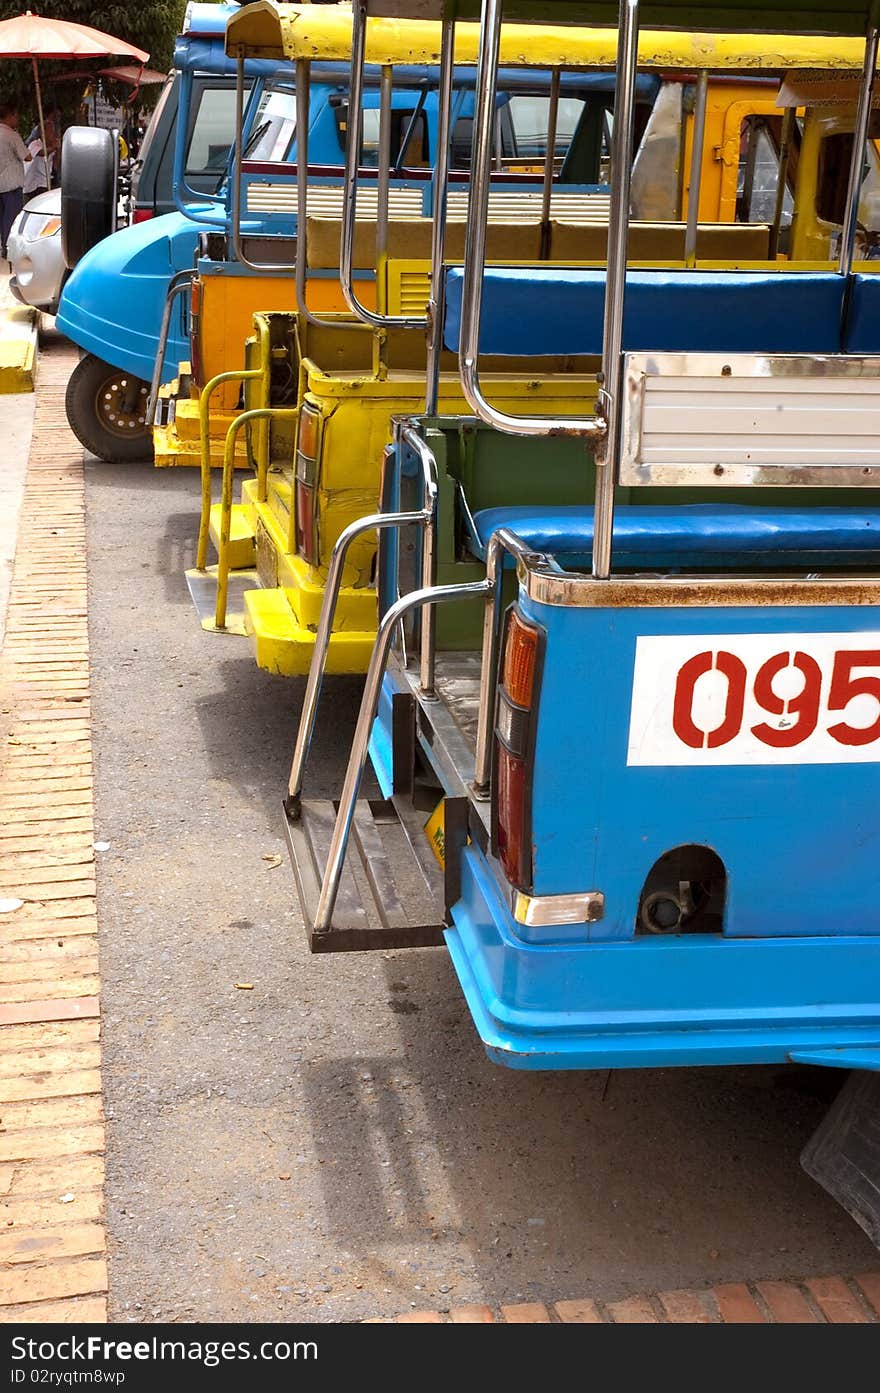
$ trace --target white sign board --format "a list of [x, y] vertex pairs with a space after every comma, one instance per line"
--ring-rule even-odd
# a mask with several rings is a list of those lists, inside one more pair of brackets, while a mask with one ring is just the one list
[[643, 636], [637, 637], [627, 760], [629, 766], [682, 766], [806, 764], [880, 761], [880, 632]]
[[98, 127], [108, 130], [120, 129], [124, 123], [124, 114], [121, 109], [112, 105], [98, 93], [93, 100], [93, 113], [94, 124]]

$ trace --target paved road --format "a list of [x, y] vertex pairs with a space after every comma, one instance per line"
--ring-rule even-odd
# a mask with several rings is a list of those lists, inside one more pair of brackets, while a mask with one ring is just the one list
[[[115, 1319], [347, 1319], [450, 1304], [598, 1296], [610, 1300], [638, 1291], [873, 1267], [877, 1254], [846, 1216], [798, 1169], [798, 1152], [827, 1106], [833, 1072], [763, 1069], [536, 1075], [508, 1072], [486, 1062], [449, 963], [443, 950], [308, 958], [286, 862], [273, 870], [262, 857], [283, 852], [279, 807], [302, 685], [259, 673], [244, 641], [204, 634], [195, 622], [182, 573], [193, 554], [197, 481], [193, 473], [91, 464], [87, 469], [98, 837], [112, 844], [98, 859], [104, 1011], [112, 1313]], [[337, 789], [358, 698], [357, 681], [334, 681], [312, 764], [312, 788], [329, 795]]]

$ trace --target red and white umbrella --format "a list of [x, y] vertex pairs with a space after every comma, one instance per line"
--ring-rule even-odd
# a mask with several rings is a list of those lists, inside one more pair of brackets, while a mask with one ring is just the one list
[[93, 28], [68, 21], [26, 13], [0, 22], [0, 58], [29, 58], [33, 65], [39, 121], [44, 153], [46, 144], [38, 64], [39, 59], [76, 59], [118, 57], [134, 59], [142, 67], [148, 60], [149, 54], [126, 41]]

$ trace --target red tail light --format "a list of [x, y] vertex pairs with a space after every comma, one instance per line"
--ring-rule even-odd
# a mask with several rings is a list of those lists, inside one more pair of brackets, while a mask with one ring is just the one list
[[296, 457], [295, 504], [296, 546], [298, 554], [310, 565], [319, 565], [317, 488], [319, 471], [320, 443], [320, 413], [304, 405], [300, 412]]
[[152, 219], [155, 215], [152, 209], [145, 208], [136, 208], [133, 213], [132, 220], [134, 224], [142, 223]]
[[530, 890], [532, 877], [531, 817], [531, 777], [534, 749], [534, 705], [540, 649], [540, 631], [523, 620], [514, 608], [508, 615], [502, 654], [495, 727], [493, 814], [493, 848], [510, 882], [520, 890]]

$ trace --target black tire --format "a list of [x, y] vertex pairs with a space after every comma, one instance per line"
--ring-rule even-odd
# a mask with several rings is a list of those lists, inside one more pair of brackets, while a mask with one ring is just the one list
[[99, 128], [72, 126], [63, 136], [61, 160], [62, 255], [68, 268], [72, 269], [91, 247], [114, 231], [116, 227], [117, 180], [117, 146], [113, 133]]
[[101, 460], [110, 463], [125, 463], [151, 461], [153, 457], [152, 435], [145, 423], [145, 413], [150, 384], [87, 353], [83, 356], [69, 378], [65, 401], [69, 425], [82, 445]]

